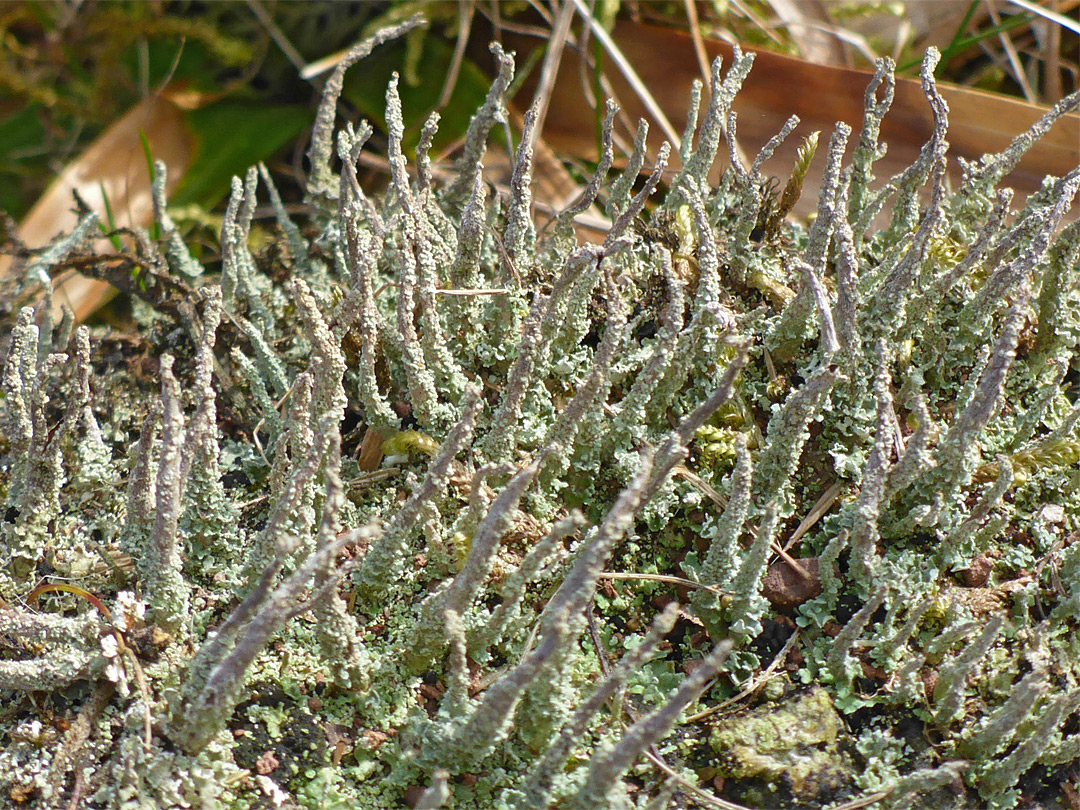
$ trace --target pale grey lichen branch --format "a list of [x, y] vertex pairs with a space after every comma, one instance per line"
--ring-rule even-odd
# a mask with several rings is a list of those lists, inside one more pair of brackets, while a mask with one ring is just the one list
[[93, 678], [103, 670], [106, 662], [99, 641], [104, 629], [102, 618], [95, 611], [76, 617], [48, 614], [38, 614], [10, 607], [0, 607], [0, 650], [4, 651], [0, 663], [0, 689], [30, 692], [49, 692], [67, 687], [76, 681]]
[[308, 256], [309, 244], [289, 215], [271, 175], [265, 165], [261, 161], [258, 165], [259, 175], [268, 192], [278, 225], [284, 233], [289, 246], [293, 262], [301, 266], [306, 264]]
[[[960, 261], [933, 281], [926, 292], [916, 295], [915, 302], [912, 308], [922, 311], [928, 311], [938, 304], [942, 298], [960, 282], [970, 277], [972, 269], [979, 266], [996, 240], [1000, 246], [1001, 232], [1013, 198], [1013, 189], [1003, 189], [998, 192], [995, 204], [984, 225], [974, 243], [969, 247]], [[909, 320], [909, 328], [915, 325]]]
[[837, 210], [842, 214], [838, 217], [835, 236], [836, 244], [836, 306], [835, 311], [837, 335], [846, 365], [850, 367], [856, 363], [861, 349], [861, 341], [857, 315], [862, 299], [859, 289], [860, 266], [855, 246], [855, 237], [849, 218], [844, 212], [849, 210], [850, 183], [842, 184], [838, 191]]
[[601, 152], [598, 164], [588, 183], [575, 201], [558, 215], [555, 227], [564, 231], [572, 226], [573, 218], [588, 209], [594, 202], [611, 168], [613, 161], [613, 150], [612, 137], [615, 118], [619, 110], [618, 105], [610, 98], [606, 103], [606, 114], [601, 126]]
[[430, 191], [432, 186], [430, 151], [437, 132], [441, 117], [438, 112], [432, 112], [426, 120], [421, 130], [416, 150], [417, 176], [417, 191], [422, 195]]
[[858, 661], [851, 653], [854, 646], [865, 629], [874, 613], [883, 605], [888, 594], [888, 589], [884, 584], [877, 588], [861, 609], [853, 615], [833, 640], [827, 659], [828, 672], [837, 686], [846, 691], [850, 690], [856, 673], [861, 671]]
[[691, 176], [684, 178], [684, 194], [693, 214], [696, 233], [697, 261], [699, 270], [698, 291], [696, 302], [697, 312], [706, 307], [719, 305], [720, 299], [719, 255], [712, 228], [707, 215], [699, 186]]
[[[926, 207], [923, 218], [905, 250], [899, 251], [895, 262], [886, 264], [882, 272], [888, 272], [881, 285], [875, 308], [880, 313], [877, 331], [895, 329], [895, 325], [904, 313], [904, 305], [911, 297], [910, 289], [918, 282], [924, 269], [931, 242], [935, 237], [945, 216], [943, 208], [946, 182], [946, 160], [942, 155], [932, 167], [932, 188], [930, 201]], [[921, 319], [923, 313], [910, 307], [906, 314], [909, 319]]]
[[[405, 374], [411, 404], [420, 425], [427, 429], [437, 428], [446, 414], [445, 403], [440, 403], [433, 375], [427, 366], [423, 348], [416, 330], [415, 320], [417, 275], [417, 258], [414, 251], [414, 244], [403, 235], [402, 242], [396, 251], [399, 268], [396, 313], [396, 324], [400, 345], [403, 370]], [[402, 219], [411, 220], [407, 213]]]
[[162, 440], [155, 485], [155, 517], [152, 532], [137, 562], [141, 580], [146, 588], [155, 622], [169, 633], [181, 631], [188, 618], [189, 588], [183, 574], [178, 534], [179, 521], [182, 509], [185, 483], [182, 467], [182, 459], [186, 440], [184, 416], [181, 409], [179, 386], [172, 370], [173, 358], [169, 355], [162, 355], [161, 362], [162, 419]]
[[479, 264], [485, 238], [485, 213], [486, 187], [482, 174], [478, 172], [475, 176], [472, 190], [462, 213], [458, 235], [457, 253], [448, 274], [450, 283], [455, 288], [475, 288], [479, 279]]
[[964, 200], [974, 193], [985, 192], [992, 188], [1019, 163], [1024, 154], [1047, 133], [1054, 124], [1064, 116], [1080, 108], [1080, 91], [1076, 91], [1060, 100], [1026, 131], [1014, 138], [1006, 149], [996, 155], [985, 155], [976, 162], [961, 162], [965, 174], [957, 194], [958, 199]]
[[742, 555], [737, 569], [728, 586], [732, 592], [732, 600], [726, 611], [731, 633], [742, 644], [759, 635], [762, 629], [761, 620], [768, 608], [768, 601], [761, 595], [762, 581], [766, 572], [770, 551], [774, 541], [780, 517], [780, 504], [774, 498], [763, 508], [760, 524], [755, 533], [749, 549]]
[[593, 759], [586, 782], [571, 806], [582, 809], [607, 806], [612, 792], [621, 786], [620, 779], [636, 758], [673, 728], [681, 712], [700, 696], [711, 679], [717, 675], [732, 649], [731, 641], [721, 641], [683, 682], [665, 705], [642, 718], [631, 726], [613, 750]]
[[[732, 102], [749, 73], [754, 60], [754, 54], [745, 54], [737, 44], [734, 48], [733, 60], [723, 80], [720, 80], [721, 59], [714, 60], [712, 67], [710, 99], [697, 138], [693, 154], [683, 161], [684, 166], [672, 187], [678, 187], [684, 177], [691, 177], [700, 184], [705, 183], [716, 156], [721, 137], [725, 137], [724, 129]], [[734, 140], [733, 133], [725, 133], [730, 142]]]
[[845, 122], [836, 123], [827, 151], [825, 169], [818, 198], [817, 215], [809, 235], [809, 243], [804, 254], [804, 259], [818, 275], [822, 273], [827, 256], [829, 241], [836, 226], [838, 217], [844, 217], [847, 213], [837, 207], [838, 190], [841, 180], [841, 166], [844, 153], [852, 130]]
[[[332, 587], [323, 599], [314, 604], [313, 611], [317, 624], [321, 657], [333, 667], [337, 681], [345, 688], [367, 689], [370, 684], [370, 672], [373, 667], [370, 654], [363, 645], [360, 625], [341, 595]], [[333, 547], [342, 533], [339, 516], [346, 500], [341, 474], [341, 435], [332, 429], [327, 431], [328, 439], [324, 472], [325, 493], [320, 524], [316, 538], [316, 549], [321, 550]], [[316, 572], [314, 587], [321, 591], [327, 583], [339, 575], [327, 568]], [[353, 533], [347, 535], [352, 542], [363, 539], [369, 542], [378, 534], [373, 526], [363, 535]], [[334, 414], [327, 415], [332, 426]]]
[[602, 267], [607, 303], [606, 320], [604, 324], [604, 333], [595, 355], [593, 363], [584, 380], [578, 383], [573, 397], [563, 410], [545, 435], [540, 457], [546, 462], [554, 458], [558, 463], [546, 466], [545, 473], [556, 478], [561, 476], [570, 462], [569, 455], [585, 418], [598, 402], [606, 401], [611, 385], [611, 367], [617, 353], [625, 343], [627, 336], [627, 312], [621, 291], [612, 278], [610, 268], [606, 259]]
[[[369, 423], [378, 427], [397, 426], [398, 418], [380, 391], [375, 370], [380, 332], [380, 321], [375, 299], [375, 275], [377, 270], [380, 239], [361, 226], [362, 210], [351, 183], [343, 183], [340, 201], [342, 222], [345, 234], [352, 289], [357, 299], [358, 317], [358, 330], [361, 342], [358, 382], [359, 393]], [[356, 182], [355, 168], [351, 161], [344, 161], [342, 175]], [[342, 326], [334, 325], [340, 334]]]
[[546, 566], [550, 566], [552, 560], [560, 561], [565, 555], [561, 547], [565, 540], [581, 530], [588, 523], [581, 512], [575, 509], [568, 516], [557, 521], [544, 537], [529, 550], [519, 566], [501, 583], [499, 589], [502, 599], [472, 645], [474, 649], [486, 649], [494, 646], [503, 639], [510, 625], [518, 620], [522, 613], [527, 588], [535, 581]]
[[311, 135], [311, 141], [307, 154], [310, 166], [307, 182], [307, 194], [309, 199], [325, 206], [337, 198], [337, 190], [333, 186], [334, 176], [330, 167], [334, 143], [334, 125], [340, 96], [343, 88], [345, 72], [353, 65], [365, 58], [379, 45], [401, 36], [427, 22], [419, 15], [415, 15], [404, 22], [392, 27], [383, 29], [349, 49], [338, 63], [324, 87]]
[[[647, 147], [648, 123], [642, 118], [638, 123], [632, 151], [628, 158], [627, 165], [623, 171], [612, 183], [609, 190], [606, 206], [608, 216], [613, 220], [618, 218], [625, 209], [629, 202], [634, 184], [644, 165]], [[692, 135], [683, 139], [684, 146], [688, 146], [692, 140]], [[700, 81], [696, 84], [700, 89]], [[691, 106], [692, 112], [695, 107]]]
[[1026, 316], [1028, 293], [1010, 307], [1000, 334], [990, 353], [988, 364], [979, 377], [970, 402], [957, 416], [948, 429], [933, 454], [935, 466], [924, 471], [916, 485], [931, 486], [939, 493], [938, 507], [930, 510], [921, 520], [926, 526], [936, 520], [941, 503], [963, 485], [970, 472], [968, 460], [973, 441], [1000, 406], [1010, 368], [1015, 360], [1020, 331]]
[[479, 170], [487, 148], [487, 139], [491, 129], [498, 123], [506, 123], [506, 111], [503, 97], [514, 76], [514, 58], [494, 42], [491, 47], [498, 66], [497, 75], [480, 109], [471, 118], [461, 155], [455, 163], [456, 178], [445, 194], [447, 201], [453, 205], [459, 205], [473, 188], [474, 179]]
[[958, 746], [958, 751], [969, 759], [993, 757], [1010, 744], [1019, 730], [1020, 724], [1028, 718], [1036, 702], [1046, 694], [1049, 686], [1045, 669], [1037, 665], [1021, 679], [1010, 692], [1008, 699], [983, 720], [981, 724], [969, 734], [964, 735]]
[[26, 278], [36, 280], [48, 286], [51, 282], [48, 273], [49, 268], [61, 262], [93, 238], [99, 227], [100, 219], [92, 210], [81, 214], [70, 233], [53, 240], [29, 263], [23, 273]]
[[[510, 183], [510, 191], [503, 242], [508, 260], [516, 272], [504, 274], [520, 284], [520, 274], [531, 265], [535, 246], [535, 227], [532, 214], [533, 133], [541, 103], [538, 99], [524, 115], [522, 137], [515, 155]], [[474, 218], [477, 214], [468, 211], [470, 205], [476, 212], [476, 198], [483, 199], [482, 182], [473, 192], [466, 206], [466, 215]], [[469, 250], [478, 250], [478, 246]]]
[[756, 156], [749, 170], [750, 178], [755, 181], [761, 181], [761, 170], [765, 163], [772, 157], [776, 150], [794, 130], [800, 122], [798, 115], [792, 115], [785, 122], [779, 131], [769, 139]]
[[609, 430], [608, 443], [619, 441], [626, 443], [644, 438], [643, 431], [647, 406], [659, 383], [667, 373], [674, 359], [683, 325], [683, 313], [686, 305], [685, 286], [672, 267], [671, 253], [665, 246], [657, 246], [651, 249], [651, 254], [658, 256], [668, 292], [668, 302], [660, 316], [660, 331], [650, 359], [643, 369], [638, 372], [628, 392], [619, 403], [619, 410]]
[[191, 438], [185, 443], [182, 459], [181, 480], [189, 480], [193, 466], [198, 468], [200, 477], [213, 481], [219, 478], [219, 448], [216, 436], [217, 424], [216, 395], [213, 384], [213, 375], [215, 363], [214, 350], [217, 332], [222, 316], [222, 298], [220, 286], [203, 288], [201, 295], [203, 303], [202, 333], [197, 355], [194, 388], [196, 396], [196, 410], [188, 427], [187, 435]]
[[154, 218], [166, 243], [165, 252], [171, 270], [188, 278], [196, 278], [204, 272], [203, 266], [193, 258], [179, 230], [167, 211], [166, 198], [166, 187], [168, 176], [168, 166], [163, 160], [155, 160], [154, 165], [154, 174], [151, 188]]
[[996, 614], [990, 618], [982, 632], [964, 648], [961, 653], [940, 668], [938, 678], [933, 691], [934, 721], [938, 726], [946, 726], [957, 718], [962, 710], [968, 676], [979, 662], [984, 661], [1005, 622], [1004, 616]]
[[654, 467], [645, 495], [645, 500], [652, 498], [664, 484], [677, 465], [685, 459], [689, 446], [697, 432], [716, 411], [731, 400], [735, 394], [737, 381], [748, 360], [748, 346], [744, 343], [736, 343], [734, 355], [727, 366], [714, 391], [678, 424], [659, 445], [653, 461]]
[[[1080, 189], [1080, 166], [1059, 181], [1055, 190], [1053, 205], [1032, 215], [1030, 223], [1026, 223], [1029, 235], [1025, 246], [1011, 262], [1002, 262], [991, 275], [975, 297], [968, 305], [973, 313], [988, 314], [995, 305], [1008, 296], [1013, 295], [1019, 286], [1029, 280], [1048, 249], [1054, 234], [1066, 213], [1070, 210], [1073, 200]], [[1019, 224], [1013, 231], [1019, 230]]]
[[754, 485], [754, 500], [760, 503], [767, 497], [777, 497], [782, 504], [781, 513], [786, 514], [791, 479], [807, 436], [807, 425], [823, 405], [825, 398], [834, 385], [842, 379], [841, 375], [830, 366], [822, 366], [797, 390], [791, 393], [771, 420], [767, 443], [758, 460]]
[[654, 167], [640, 192], [631, 199], [620, 212], [605, 239], [605, 246], [610, 248], [617, 240], [621, 239], [635, 218], [639, 216], [650, 196], [655, 193], [666, 169], [670, 153], [670, 145], [665, 141], [660, 147]]
[[450, 432], [428, 470], [424, 481], [414, 494], [400, 509], [386, 528], [378, 543], [374, 544], [365, 556], [356, 577], [367, 599], [375, 599], [400, 576], [411, 533], [415, 527], [423, 505], [440, 497], [447, 487], [452, 463], [455, 457], [471, 444], [478, 416], [484, 405], [477, 388], [470, 388], [467, 392], [462, 415]]
[[519, 422], [523, 400], [536, 372], [535, 361], [542, 348], [544, 327], [551, 319], [556, 307], [582, 272], [597, 264], [603, 255], [603, 251], [591, 246], [575, 249], [566, 259], [549, 295], [536, 297], [522, 325], [517, 357], [505, 383], [501, 400], [494, 416], [491, 429], [479, 444], [478, 449], [482, 456], [495, 462], [508, 459], [516, 443], [515, 427]]
[[[679, 156], [680, 162], [684, 167], [693, 154], [695, 138], [697, 131], [703, 87], [701, 79], [695, 78], [691, 83], [689, 98], [687, 102], [687, 119], [679, 145]], [[712, 64], [712, 70], [719, 71], [722, 65], [722, 57], [717, 57]], [[709, 88], [716, 87], [716, 82], [711, 82]], [[643, 133], [639, 125], [639, 134]]]
[[[731, 479], [728, 502], [710, 535], [710, 544], [700, 571], [700, 580], [703, 584], [726, 588], [738, 572], [742, 562], [739, 552], [738, 540], [746, 529], [745, 523], [751, 504], [751, 489], [753, 478], [753, 464], [745, 435], [741, 434], [736, 439], [737, 460]], [[706, 590], [699, 590], [693, 595], [691, 604], [696, 607], [706, 603], [711, 595]]]
[[589, 698], [580, 704], [565, 724], [557, 739], [533, 768], [519, 792], [520, 799], [516, 806], [522, 808], [545, 806], [551, 802], [552, 787], [557, 773], [564, 767], [573, 747], [580, 742], [587, 732], [589, 723], [600, 710], [623, 686], [631, 675], [655, 654], [657, 646], [673, 627], [678, 616], [678, 604], [671, 603], [654, 619], [641, 643], [628, 652], [593, 691]]
[[[269, 577], [264, 577], [257, 588], [238, 609], [247, 620], [242, 628], [231, 628], [232, 642], [227, 653], [220, 658], [207, 661], [210, 667], [198, 692], [185, 686], [185, 697], [168, 733], [171, 739], [191, 754], [204, 749], [220, 731], [240, 700], [245, 675], [253, 660], [271, 637], [293, 618], [317, 605], [331, 594], [347, 570], [342, 567], [335, 568], [335, 559], [342, 546], [375, 533], [374, 528], [366, 527], [351, 531], [308, 557], [294, 573], [271, 592]], [[324, 581], [304, 599], [301, 594], [314, 577]]]
[[[895, 64], [891, 58], [885, 57], [877, 61], [874, 75], [864, 93], [863, 118], [859, 141], [853, 152], [850, 170], [850, 200], [847, 219], [851, 222], [859, 222], [867, 205], [870, 184], [873, 180], [872, 165], [886, 154], [886, 146], [879, 143], [881, 122], [893, 103], [895, 87]], [[861, 242], [862, 234], [858, 233], [856, 245]]]
[[391, 186], [395, 193], [397, 204], [407, 217], [411, 213], [415, 204], [403, 152], [402, 141], [404, 133], [404, 123], [401, 99], [398, 90], [398, 75], [395, 71], [391, 76], [386, 93], [387, 149], [387, 156], [391, 177]]
[[[411, 236], [417, 264], [416, 301], [419, 307], [420, 338], [426, 364], [435, 376], [435, 382], [444, 399], [459, 401], [467, 387], [468, 382], [457, 360], [447, 345], [436, 306], [440, 264], [436, 251], [437, 237], [431, 223], [424, 214], [423, 206], [417, 206], [412, 213], [413, 225], [404, 229], [405, 234]], [[450, 407], [456, 417], [456, 408]]]
[[859, 493], [851, 513], [852, 522], [850, 535], [852, 576], [864, 592], [869, 592], [875, 579], [878, 561], [879, 521], [883, 505], [893, 446], [894, 420], [893, 402], [890, 391], [891, 379], [889, 368], [891, 357], [887, 343], [879, 338], [877, 345], [878, 366], [873, 385], [877, 408], [876, 428], [873, 445], [863, 470]]
[[413, 662], [412, 669], [419, 669], [421, 664], [426, 664], [441, 651], [446, 641], [439, 631], [440, 619], [448, 610], [462, 616], [468, 611], [490, 575], [502, 539], [512, 525], [514, 515], [523, 496], [536, 477], [541, 462], [537, 460], [518, 471], [505, 486], [488, 510], [471, 539], [468, 554], [457, 575], [441, 590], [429, 597], [422, 607], [420, 620], [408, 645], [408, 655]]

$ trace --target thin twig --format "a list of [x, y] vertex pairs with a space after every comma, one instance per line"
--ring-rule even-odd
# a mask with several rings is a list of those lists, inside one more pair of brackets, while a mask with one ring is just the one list
[[723, 495], [698, 475], [682, 465], [678, 465], [674, 471], [674, 475], [685, 480], [697, 489], [716, 505], [721, 509], [726, 508], [728, 501]]
[[[400, 473], [401, 469], [395, 466], [363, 473], [357, 476], [346, 483], [346, 487], [352, 491], [393, 477]], [[269, 499], [269, 495], [263, 495], [237, 505], [238, 510], [243, 511], [262, 504]]]
[[744, 806], [704, 792], [699, 788], [688, 781], [680, 775], [660, 757], [651, 751], [646, 751], [645, 755], [653, 764], [679, 784], [682, 789], [688, 793], [690, 797], [707, 806], [717, 808], [721, 810], [752, 810]]
[[148, 683], [144, 672], [133, 650], [128, 646], [119, 630], [114, 630], [112, 634], [116, 641], [121, 655], [131, 664], [136, 682], [143, 700], [144, 728], [144, 749], [147, 753], [152, 750], [152, 722], [151, 709], [152, 703]]
[[870, 806], [889, 796], [893, 792], [890, 790], [886, 791], [880, 791], [866, 795], [834, 807], [832, 810], [859, 810], [862, 808]]
[[363, 473], [353, 478], [346, 483], [346, 488], [350, 490], [355, 490], [393, 477], [399, 474], [401, 469], [395, 466]]
[[[1061, 79], [1061, 25], [1047, 23], [1044, 70], [1043, 95], [1045, 101], [1050, 104], [1058, 102], [1064, 96]], [[1050, 10], [1055, 12], [1059, 0], [1050, 0]]]
[[[702, 791], [695, 785], [682, 778], [663, 758], [656, 745], [652, 745], [644, 753], [645, 757], [667, 775], [679, 783], [680, 787], [694, 798], [708, 806], [716, 807], [722, 810], [750, 810], [740, 805], [730, 803]], [[604, 677], [608, 677], [610, 669], [591, 605], [586, 610], [589, 630]], [[622, 709], [632, 722], [638, 722], [640, 715], [628, 706], [624, 705]]]
[[740, 0], [731, 0], [731, 7], [742, 14], [761, 30], [765, 35], [777, 45], [784, 46], [783, 40], [772, 30], [772, 26], [768, 25], [748, 6]]
[[1021, 7], [1054, 23], [1059, 26], [1075, 33], [1080, 34], [1080, 23], [1058, 12], [1045, 8], [1030, 0], [1010, 0], [1011, 4]]
[[509, 290], [502, 288], [492, 288], [490, 289], [435, 289], [436, 294], [452, 296], [473, 296], [496, 295], [508, 294]]

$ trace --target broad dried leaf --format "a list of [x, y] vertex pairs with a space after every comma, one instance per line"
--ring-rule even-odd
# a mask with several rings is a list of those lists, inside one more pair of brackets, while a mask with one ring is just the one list
[[[786, 178], [804, 136], [817, 129], [829, 133], [837, 121], [847, 121], [858, 133], [862, 121], [863, 94], [872, 74], [867, 71], [814, 64], [801, 59], [758, 51], [752, 70], [733, 107], [738, 114], [738, 140], [751, 158], [794, 112], [802, 122], [766, 165], [766, 172]], [[684, 32], [621, 20], [613, 37], [653, 94], [664, 101], [669, 118], [678, 128], [685, 124], [691, 84], [700, 74], [691, 37]], [[950, 172], [958, 178], [957, 155], [973, 160], [986, 153], [999, 151], [1046, 112], [1044, 107], [975, 90], [938, 83], [938, 88], [950, 106]], [[888, 154], [873, 167], [878, 178], [891, 177], [911, 164], [932, 132], [932, 115], [917, 80], [897, 78], [894, 104], [883, 122], [881, 140], [888, 143]], [[596, 148], [594, 114], [585, 101], [580, 81], [581, 71], [576, 55], [568, 51], [560, 72], [543, 137], [554, 149], [582, 156], [594, 156]], [[1061, 177], [1080, 164], [1080, 116], [1070, 115], [1059, 122], [1034, 146], [1004, 183], [1025, 194], [1038, 189], [1045, 174]], [[794, 216], [804, 216], [814, 209], [824, 161], [816, 160], [812, 166]], [[644, 108], [615, 69], [607, 73], [630, 119], [649, 118]], [[732, 52], [729, 44], [706, 38], [705, 45], [710, 59], [722, 54], [725, 65], [731, 64]], [[651, 152], [655, 154], [661, 138], [651, 134]], [[520, 48], [531, 47], [525, 39], [513, 43]], [[526, 84], [523, 99], [533, 90]], [[723, 148], [720, 163], [727, 162]], [[652, 133], [659, 132], [653, 121]]]
[[[118, 226], [146, 226], [153, 220], [153, 211], [147, 161], [139, 135], [140, 130], [145, 134], [153, 157], [164, 161], [169, 168], [169, 192], [176, 186], [191, 162], [194, 140], [185, 123], [183, 109], [163, 92], [144, 99], [102, 133], [83, 153], [70, 163], [49, 187], [20, 224], [18, 237], [30, 247], [40, 247], [62, 232], [69, 232], [77, 222], [72, 192], [77, 192], [101, 218], [102, 222], [107, 222], [103, 188]], [[107, 283], [70, 275], [55, 281], [58, 302], [68, 303], [81, 321], [116, 292]], [[8, 273], [12, 264], [10, 257], [0, 257], [0, 278]]]

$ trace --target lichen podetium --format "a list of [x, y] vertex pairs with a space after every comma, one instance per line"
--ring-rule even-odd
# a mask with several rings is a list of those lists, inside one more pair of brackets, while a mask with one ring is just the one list
[[[248, 245], [261, 171], [233, 184], [218, 276], [191, 255], [164, 217], [164, 165], [157, 166], [161, 246], [142, 236], [137, 254], [97, 262], [88, 254], [89, 214], [78, 232], [33, 255], [12, 292], [24, 298], [74, 264], [129, 285], [140, 330], [137, 348], [108, 330], [53, 321], [48, 300], [15, 313], [5, 332], [0, 549], [0, 795], [5, 806], [563, 808], [722, 806], [1051, 807], [1080, 756], [1080, 225], [1065, 218], [1080, 185], [1080, 169], [1053, 179], [1017, 209], [999, 181], [1054, 118], [1076, 111], [1074, 94], [1001, 154], [964, 164], [958, 188], [945, 183], [947, 110], [932, 81], [937, 53], [923, 64], [923, 88], [936, 123], [930, 141], [909, 170], [875, 183], [876, 134], [892, 98], [892, 64], [874, 75], [860, 137], [845, 124], [821, 139], [825, 169], [816, 218], [808, 228], [782, 221], [815, 157], [816, 135], [807, 139], [783, 196], [760, 173], [791, 124], [747, 167], [731, 148], [731, 164], [712, 188], [708, 179], [725, 134], [736, 131], [731, 104], [753, 58], [737, 51], [725, 77], [716, 64], [713, 94], [696, 133], [687, 132], [681, 168], [648, 210], [666, 169], [667, 146], [638, 194], [627, 176], [609, 183], [611, 109], [599, 171], [574, 209], [541, 228], [532, 221], [530, 139], [516, 153], [509, 195], [491, 192], [480, 174], [490, 129], [503, 122], [513, 59], [495, 47], [500, 74], [472, 121], [452, 181], [436, 186], [423, 147], [411, 178], [400, 146], [403, 131], [396, 81], [387, 92], [391, 184], [383, 196], [368, 198], [357, 181], [355, 164], [372, 128], [347, 126], [334, 131], [343, 71], [413, 21], [353, 49], [326, 85], [309, 153], [312, 220], [303, 230], [290, 221], [267, 172], [261, 172], [280, 230], [273, 269]], [[578, 244], [573, 213], [594, 206], [611, 221], [602, 244]], [[645, 156], [643, 124], [630, 162], [636, 176]]]

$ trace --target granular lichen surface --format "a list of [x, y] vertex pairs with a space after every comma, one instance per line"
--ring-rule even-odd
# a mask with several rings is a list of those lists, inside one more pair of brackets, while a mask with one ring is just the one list
[[[647, 134], [643, 124], [626, 174], [611, 177], [613, 109], [608, 108], [600, 167], [574, 207], [544, 224], [533, 220], [530, 111], [507, 194], [488, 187], [481, 172], [489, 133], [503, 123], [514, 60], [496, 47], [499, 76], [471, 125], [450, 183], [435, 183], [426, 154], [438, 122], [425, 125], [413, 168], [406, 164], [397, 80], [387, 89], [390, 188], [375, 198], [362, 191], [355, 168], [372, 128], [335, 125], [342, 73], [397, 29], [353, 49], [328, 82], [308, 153], [310, 223], [292, 223], [262, 166], [235, 180], [222, 228], [220, 273], [202, 268], [164, 211], [165, 166], [156, 166], [157, 243], [143, 232], [127, 256], [102, 258], [96, 271], [132, 292], [138, 340], [51, 317], [48, 276], [89, 264], [94, 215], [40, 253], [23, 252], [14, 301], [44, 289], [44, 300], [9, 317], [3, 342], [0, 588], [0, 804], [13, 807], [168, 808], [357, 807], [489, 808], [770, 807], [1065, 807], [1080, 755], [1080, 427], [1080, 226], [1070, 215], [1080, 168], [1021, 202], [999, 184], [1033, 141], [1080, 102], [1072, 95], [1002, 153], [962, 165], [958, 185], [946, 179], [948, 109], [932, 82], [937, 53], [927, 55], [922, 82], [935, 130], [915, 163], [896, 178], [874, 178], [878, 127], [892, 100], [892, 65], [883, 61], [870, 84], [864, 120], [806, 137], [793, 121], [747, 166], [729, 141], [738, 128], [733, 102], [753, 59], [738, 51], [684, 138], [679, 170], [669, 172], [666, 144], [643, 181]], [[812, 160], [825, 164], [816, 217], [807, 226], [785, 223]], [[260, 199], [278, 211], [275, 250], [253, 256], [248, 239]], [[789, 178], [772, 181], [761, 170], [782, 137], [805, 138]], [[590, 207], [611, 223], [600, 244], [579, 242], [572, 219]], [[724, 147], [731, 161], [714, 187], [709, 173]]]

